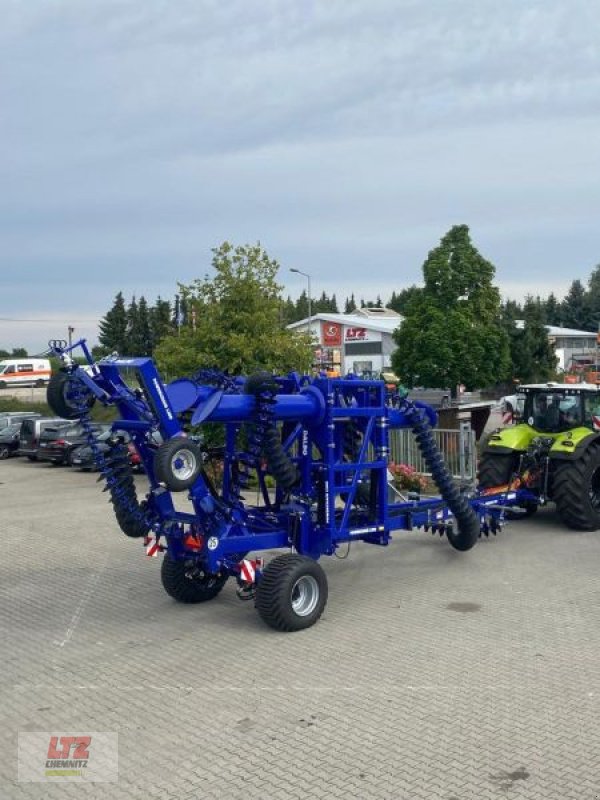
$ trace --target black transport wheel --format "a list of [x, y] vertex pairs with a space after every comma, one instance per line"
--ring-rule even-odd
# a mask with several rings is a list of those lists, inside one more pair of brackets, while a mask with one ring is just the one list
[[60, 417], [67, 419], [76, 419], [82, 415], [81, 405], [89, 410], [96, 400], [81, 383], [78, 379], [63, 371], [59, 371], [50, 378], [47, 389], [47, 401], [52, 411]]
[[6, 445], [0, 445], [0, 460], [4, 460], [9, 458], [10, 454], [10, 448]]
[[202, 470], [203, 460], [202, 452], [199, 446], [185, 438], [173, 438], [161, 444], [156, 451], [154, 458], [154, 467], [157, 480], [165, 485], [170, 491], [183, 491], [191, 487]]
[[257, 587], [256, 596], [256, 607], [263, 620], [271, 627], [279, 631], [292, 632], [310, 627], [319, 619], [327, 603], [328, 591], [327, 578], [321, 566], [313, 559], [300, 555], [288, 553], [278, 556], [268, 564]]
[[553, 496], [559, 516], [566, 526], [576, 530], [596, 530], [600, 528], [600, 442], [593, 442], [583, 453], [579, 459], [558, 463], [553, 482]]
[[[479, 464], [479, 485], [481, 489], [491, 488], [502, 485], [507, 484], [513, 476], [518, 462], [518, 453], [494, 453], [486, 452], [481, 457]], [[508, 509], [505, 513], [506, 518], [515, 520], [531, 516], [538, 510], [538, 504], [534, 502], [527, 502], [520, 506], [523, 510], [512, 512]]]
[[161, 569], [161, 579], [165, 591], [178, 602], [189, 604], [205, 602], [213, 599], [220, 593], [228, 578], [228, 574], [210, 574], [205, 572], [192, 562], [186, 561], [175, 561], [165, 554]]

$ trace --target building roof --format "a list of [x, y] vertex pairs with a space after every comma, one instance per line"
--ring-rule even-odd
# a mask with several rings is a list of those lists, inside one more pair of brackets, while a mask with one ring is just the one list
[[[323, 312], [314, 315], [310, 318], [313, 323], [316, 321], [334, 322], [348, 326], [367, 328], [376, 331], [386, 333], [392, 333], [399, 325], [403, 318], [398, 315], [393, 317], [389, 316], [383, 316], [373, 317], [357, 314], [347, 314]], [[298, 328], [307, 327], [309, 323], [309, 318], [306, 318], [290, 324], [285, 327], [293, 330]]]
[[556, 336], [587, 337], [596, 337], [596, 332], [585, 331], [557, 326], [545, 325], [546, 328], [550, 336]]
[[[596, 337], [596, 332], [592, 332], [558, 326], [548, 325], [544, 325], [547, 331], [549, 336], [559, 337], [560, 336], [566, 337], [583, 338]], [[524, 320], [520, 319], [515, 321], [516, 326], [521, 330], [524, 326]]]

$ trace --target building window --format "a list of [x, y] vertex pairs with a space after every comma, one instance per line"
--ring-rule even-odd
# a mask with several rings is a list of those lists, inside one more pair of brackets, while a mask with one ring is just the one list
[[363, 342], [347, 343], [345, 346], [345, 356], [358, 355], [382, 355], [382, 341], [375, 341], [373, 342]]

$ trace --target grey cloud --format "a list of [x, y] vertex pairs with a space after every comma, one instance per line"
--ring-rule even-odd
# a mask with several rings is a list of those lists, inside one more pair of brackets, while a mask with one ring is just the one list
[[[165, 2], [62, 1], [49, 4], [5, 3], [0, 39], [0, 284], [15, 307], [31, 308], [31, 293], [40, 290], [35, 307], [41, 310], [59, 286], [60, 300], [102, 314], [116, 292], [173, 295], [175, 279], [190, 280], [210, 265], [210, 248], [225, 238], [238, 242], [259, 240], [284, 264], [313, 272], [316, 290], [385, 295], [419, 279], [423, 258], [452, 223], [467, 222], [481, 251], [498, 266], [498, 280], [517, 293], [520, 286], [565, 287], [573, 277], [584, 277], [597, 261], [600, 59], [595, 40], [598, 5], [592, 2], [466, 0], [418, 2], [315, 0], [311, 2]], [[303, 284], [285, 271], [281, 278], [298, 292]]]

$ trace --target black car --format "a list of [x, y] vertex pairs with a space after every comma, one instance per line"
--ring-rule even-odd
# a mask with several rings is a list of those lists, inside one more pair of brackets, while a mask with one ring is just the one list
[[[41, 432], [37, 454], [38, 460], [49, 461], [55, 465], [71, 465], [74, 450], [87, 442], [87, 435], [81, 423], [71, 423], [67, 426], [47, 427]], [[94, 424], [93, 428], [97, 435], [110, 429], [110, 424]]]
[[19, 437], [21, 425], [20, 421], [11, 424], [0, 429], [0, 459], [6, 459], [17, 452], [19, 445]]
[[[104, 455], [110, 450], [110, 440], [119, 440], [127, 446], [130, 464], [137, 471], [143, 472], [144, 468], [139, 454], [128, 433], [122, 430], [115, 432], [111, 430], [106, 430], [98, 436], [97, 443], [100, 450]], [[87, 444], [79, 447], [72, 453], [71, 462], [72, 466], [76, 467], [82, 470], [93, 471], [97, 469], [91, 448]], [[158, 432], [152, 432], [151, 437], [152, 442], [157, 446], [163, 441]]]
[[59, 417], [38, 417], [22, 420], [19, 436], [19, 442], [17, 454], [26, 456], [30, 461], [36, 461], [38, 457], [39, 442], [42, 431], [49, 426], [55, 428], [58, 426], [68, 427], [73, 425], [73, 423]]
[[[117, 435], [110, 429], [101, 433], [98, 437], [97, 442], [99, 450], [104, 454], [108, 453], [110, 446], [110, 441], [120, 440], [127, 446], [130, 464], [135, 468], [139, 468], [141, 464], [141, 459], [127, 432], [120, 431]], [[91, 471], [96, 470], [97, 468], [92, 451], [89, 445], [85, 444], [76, 448], [72, 455], [71, 462], [72, 466]]]

